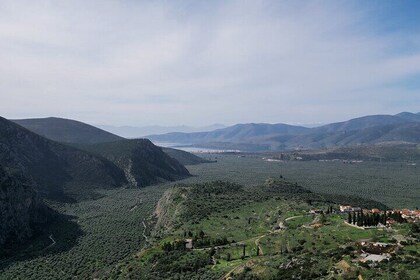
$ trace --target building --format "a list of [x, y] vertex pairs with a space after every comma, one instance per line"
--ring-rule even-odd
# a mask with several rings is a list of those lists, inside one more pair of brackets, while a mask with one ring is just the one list
[[367, 261], [376, 262], [380, 262], [386, 259], [390, 259], [390, 256], [387, 254], [380, 254], [382, 255], [376, 254], [362, 254], [359, 260], [364, 263], [369, 262]]
[[371, 213], [376, 214], [378, 214], [382, 212], [378, 209], [376, 208], [372, 208], [374, 209], [371, 209]]
[[351, 212], [356, 212], [361, 211], [361, 208], [359, 207], [353, 207], [349, 205], [341, 205], [339, 206], [340, 208], [340, 212], [344, 213]]
[[319, 214], [323, 213], [323, 210], [321, 209], [316, 209], [314, 208], [310, 210], [309, 213], [314, 214]]
[[191, 250], [189, 249], [193, 249], [193, 240], [191, 239], [186, 239], [184, 240], [185, 244], [185, 248]]

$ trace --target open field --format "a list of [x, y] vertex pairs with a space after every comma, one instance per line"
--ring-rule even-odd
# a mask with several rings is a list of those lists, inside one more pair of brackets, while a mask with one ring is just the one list
[[190, 172], [199, 177], [189, 178], [187, 182], [198, 182], [208, 180], [227, 180], [247, 185], [262, 183], [269, 177], [277, 178], [281, 175], [288, 181], [295, 182], [310, 190], [321, 193], [328, 193], [346, 195], [354, 195], [378, 201], [392, 208], [414, 208], [419, 206], [420, 200], [420, 165], [410, 165], [406, 162], [365, 162], [354, 164], [349, 164], [338, 162], [299, 161], [271, 162], [263, 161], [262, 156], [250, 154], [243, 157], [236, 155], [220, 155], [206, 155], [211, 159], [217, 159], [217, 163], [197, 165], [189, 167]]

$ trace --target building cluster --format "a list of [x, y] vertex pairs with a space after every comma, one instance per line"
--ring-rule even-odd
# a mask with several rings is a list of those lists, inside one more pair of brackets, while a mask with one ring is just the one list
[[402, 218], [403, 218], [410, 222], [410, 221], [415, 222], [416, 220], [420, 220], [420, 210], [414, 210], [406, 209], [398, 210], [400, 209], [396, 209], [391, 211], [392, 213], [396, 212], [397, 213], [401, 213]]
[[[360, 219], [359, 215], [362, 217], [373, 217], [374, 221], [373, 224], [369, 222], [369, 226], [373, 225], [376, 226], [379, 224], [382, 225], [391, 225], [404, 222], [412, 223], [420, 221], [420, 210], [401, 209], [397, 209], [382, 211], [376, 208], [370, 209], [363, 209], [359, 207], [354, 207], [350, 205], [340, 205], [339, 207], [341, 213], [349, 213], [349, 223], [357, 224], [360, 225]], [[366, 226], [365, 223], [362, 222], [362, 226]], [[356, 216], [359, 222], [355, 221]]]

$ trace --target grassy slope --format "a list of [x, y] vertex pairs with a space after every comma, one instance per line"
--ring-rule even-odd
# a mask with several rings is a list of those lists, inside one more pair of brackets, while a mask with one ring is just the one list
[[[260, 279], [289, 279], [294, 276], [300, 276], [306, 279], [322, 279], [333, 270], [339, 261], [344, 260], [351, 264], [350, 260], [357, 257], [355, 242], [361, 239], [371, 238], [382, 242], [390, 242], [394, 233], [387, 233], [376, 230], [361, 230], [343, 224], [347, 215], [334, 214], [325, 216], [327, 224], [317, 230], [306, 226], [312, 223], [316, 216], [307, 214], [311, 207], [327, 208], [330, 204], [321, 201], [311, 205], [300, 199], [300, 195], [284, 193], [263, 187], [244, 189], [239, 186], [220, 182], [188, 186], [177, 186], [167, 192], [175, 194], [175, 198], [171, 200], [163, 199], [170, 204], [165, 205], [169, 212], [163, 213], [176, 221], [172, 230], [165, 235], [158, 231], [159, 238], [152, 248], [142, 251], [139, 255], [113, 272], [113, 277], [121, 278], [147, 279], [146, 275], [155, 279], [175, 279], [179, 278], [200, 279], [218, 279], [232, 270], [233, 279], [241, 279], [240, 274], [251, 274]], [[380, 279], [389, 276], [396, 276], [403, 271], [414, 277], [420, 269], [411, 263], [419, 259], [420, 246], [418, 244], [400, 250], [397, 259], [389, 263], [382, 265], [381, 269], [368, 269], [351, 265], [348, 275], [351, 279], [360, 274], [368, 279], [375, 274]], [[214, 258], [218, 262], [212, 265], [210, 254], [212, 244], [192, 252], [172, 251], [166, 254], [160, 248], [166, 242], [182, 239], [185, 232], [192, 232], [194, 236], [198, 236], [200, 231], [206, 233], [203, 237], [193, 237], [198, 240], [213, 240], [226, 237], [230, 245], [221, 246], [214, 253]], [[275, 231], [273, 227], [281, 221], [286, 225], [287, 229], [282, 231]], [[200, 263], [198, 271], [190, 266], [207, 257], [208, 263]], [[243, 248], [241, 244], [245, 244], [246, 258], [241, 259]], [[407, 231], [407, 225], [402, 225], [400, 235]], [[224, 196], [232, 196], [230, 201], [223, 200]], [[257, 256], [257, 244], [260, 249], [260, 256]], [[291, 265], [286, 269], [281, 268], [287, 263]], [[307, 269], [303, 271], [299, 268], [303, 265]], [[243, 267], [250, 268], [248, 273]], [[409, 259], [406, 263], [400, 260]], [[410, 253], [411, 249], [418, 253]], [[251, 191], [253, 196], [247, 195]], [[198, 204], [201, 208], [197, 209]]]

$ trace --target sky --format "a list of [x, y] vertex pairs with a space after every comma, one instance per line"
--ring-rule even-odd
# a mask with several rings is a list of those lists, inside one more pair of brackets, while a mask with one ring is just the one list
[[403, 111], [420, 112], [420, 1], [158, 1], [41, 1], [0, 0], [0, 115], [7, 118], [64, 117], [95, 124], [143, 126], [148, 125], [182, 125], [201, 126], [216, 123], [228, 124], [254, 122], [302, 124], [327, 123], [370, 114], [395, 114]]

